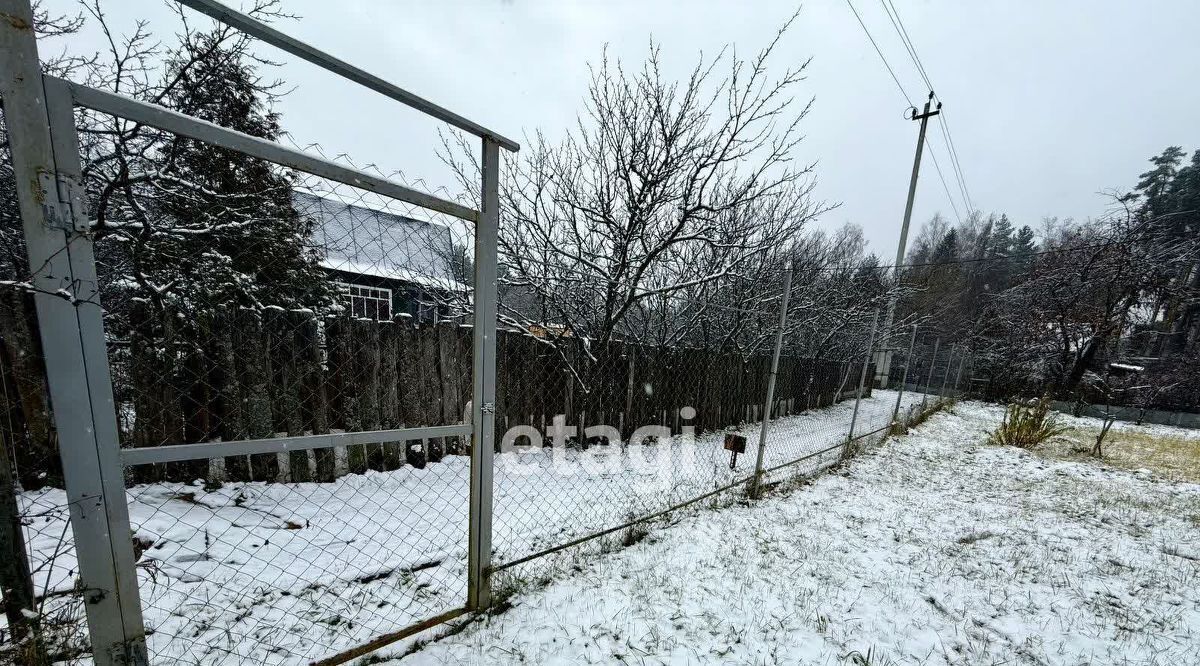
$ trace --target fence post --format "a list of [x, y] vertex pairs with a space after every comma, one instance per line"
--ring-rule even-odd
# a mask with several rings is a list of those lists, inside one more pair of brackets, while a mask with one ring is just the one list
[[751, 487], [751, 498], [758, 498], [764, 464], [764, 458], [768, 429], [770, 421], [782, 344], [787, 321], [787, 313], [792, 277], [792, 267], [790, 259], [785, 267], [784, 278], [784, 284], [780, 308], [780, 319], [775, 341], [775, 345], [769, 372], [758, 446], [755, 471]]
[[866, 352], [864, 358], [857, 388], [855, 402], [847, 440], [847, 445], [844, 455], [848, 455], [850, 442], [853, 441], [854, 432], [862, 395], [864, 389], [868, 368], [872, 355], [879, 314], [878, 308], [873, 316]]
[[499, 216], [498, 179], [499, 144], [491, 137], [482, 139], [482, 177], [481, 208], [475, 236], [475, 308], [473, 325], [474, 351], [472, 413], [473, 441], [471, 460], [468, 548], [468, 609], [479, 610], [490, 605], [490, 587], [489, 572], [491, 560], [493, 469], [495, 426], [497, 296], [497, 243]]
[[960, 358], [960, 363], [956, 372], [956, 376], [953, 391], [955, 398], [959, 397], [959, 383], [961, 379], [961, 375], [963, 370], [968, 353], [970, 353], [965, 348], [963, 354]]
[[899, 389], [892, 417], [894, 423], [897, 419], [905, 387], [915, 345], [915, 341], [918, 329], [918, 325], [914, 323], [908, 351], [905, 360], [905, 364]]
[[940, 344], [940, 336], [936, 338], [930, 363], [930, 367], [924, 388], [922, 401], [923, 409], [931, 387], [933, 374], [936, 364], [936, 360]]
[[947, 360], [947, 365], [939, 392], [939, 402], [945, 401], [945, 392], [952, 363], [954, 353], [956, 345], [952, 344], [950, 347]]
[[49, 392], [61, 459], [94, 663], [100, 666], [145, 665], [147, 659], [116, 421], [92, 243], [83, 202], [79, 157], [71, 96], [65, 85], [43, 83], [29, 0], [0, 0], [0, 11], [6, 15], [0, 26], [0, 87], [30, 271]]

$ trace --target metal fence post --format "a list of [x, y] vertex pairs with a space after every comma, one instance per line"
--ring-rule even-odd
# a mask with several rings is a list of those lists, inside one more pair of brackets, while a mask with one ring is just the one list
[[103, 666], [147, 664], [145, 642], [113, 400], [92, 243], [81, 193], [79, 157], [71, 96], [65, 86], [43, 83], [34, 35], [32, 9], [28, 0], [0, 0], [0, 11], [6, 15], [0, 26], [0, 87], [29, 264], [52, 409], [62, 464], [94, 663]]
[[940, 337], [935, 338], [935, 343], [930, 363], [930, 366], [923, 392], [922, 404], [924, 406], [932, 384], [932, 379], [936, 365], [936, 361], [940, 344]]
[[911, 364], [918, 329], [918, 325], [914, 323], [907, 355], [906, 355], [904, 368], [892, 417], [893, 423], [897, 420], [906, 384], [907, 378]]
[[474, 359], [472, 417], [474, 433], [471, 451], [471, 468], [468, 549], [468, 608], [476, 611], [490, 605], [490, 585], [489, 572], [491, 561], [493, 470], [495, 427], [497, 295], [497, 244], [499, 217], [499, 143], [486, 136], [482, 141], [482, 183], [481, 210], [476, 228], [475, 251], [475, 267]]
[[868, 369], [872, 356], [877, 325], [878, 325], [879, 311], [877, 308], [873, 316], [866, 353], [864, 358], [857, 388], [855, 402], [847, 440], [847, 453], [849, 444], [853, 440], [855, 427]]
[[945, 400], [945, 395], [948, 379], [953, 362], [953, 357], [956, 345], [952, 344], [949, 349], [946, 368], [944, 374], [942, 383], [938, 394], [940, 402]]
[[963, 355], [960, 358], [960, 363], [956, 372], [956, 377], [953, 389], [953, 393], [956, 399], [960, 394], [959, 389], [959, 385], [962, 373], [969, 350], [964, 349]]
[[768, 379], [758, 446], [755, 471], [751, 487], [751, 497], [758, 498], [764, 464], [765, 449], [773, 402], [778, 368], [784, 334], [787, 322], [787, 312], [792, 279], [792, 270], [791, 261], [787, 262], [784, 275], [784, 284], [780, 309], [780, 317]]

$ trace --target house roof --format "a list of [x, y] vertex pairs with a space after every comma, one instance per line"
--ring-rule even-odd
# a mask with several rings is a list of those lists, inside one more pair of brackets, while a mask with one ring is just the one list
[[297, 189], [293, 194], [293, 205], [299, 214], [314, 220], [314, 239], [323, 255], [320, 263], [325, 268], [347, 273], [399, 280], [424, 286], [461, 291], [465, 286], [455, 280], [450, 266], [454, 250], [451, 229], [447, 226], [348, 203]]

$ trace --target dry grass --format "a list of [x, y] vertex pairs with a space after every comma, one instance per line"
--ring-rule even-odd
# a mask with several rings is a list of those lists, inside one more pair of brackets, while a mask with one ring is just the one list
[[[1128, 427], [1110, 430], [1106, 438], [1103, 461], [1111, 466], [1129, 469], [1148, 469], [1167, 479], [1200, 483], [1200, 437], [1173, 436]], [[1100, 431], [1100, 427], [1069, 427], [1046, 450], [1053, 456], [1070, 458], [1085, 458]]]
[[1064, 428], [1057, 425], [1057, 414], [1050, 412], [1048, 400], [1043, 399], [1027, 403], [1012, 403], [1007, 408], [1002, 423], [989, 437], [989, 443], [996, 445], [1009, 446], [1026, 449], [1031, 449], [1044, 443], [1063, 432]]

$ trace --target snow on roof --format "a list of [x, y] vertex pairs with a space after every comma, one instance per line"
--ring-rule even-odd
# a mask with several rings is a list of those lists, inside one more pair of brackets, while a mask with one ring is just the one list
[[293, 191], [293, 204], [298, 213], [314, 220], [314, 239], [324, 255], [320, 262], [323, 267], [344, 272], [404, 281], [425, 286], [459, 290], [465, 287], [453, 279], [450, 263], [454, 251], [450, 227], [344, 202], [303, 191]]
[[401, 267], [391, 266], [382, 267], [376, 264], [362, 263], [344, 259], [326, 257], [319, 262], [323, 268], [355, 274], [399, 280], [426, 287], [435, 288], [451, 291], [470, 291], [469, 287], [447, 276], [441, 277], [415, 272]]

